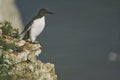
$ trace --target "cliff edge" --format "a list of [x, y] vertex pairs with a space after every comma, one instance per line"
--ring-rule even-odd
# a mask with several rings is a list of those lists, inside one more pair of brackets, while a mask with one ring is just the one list
[[57, 80], [57, 74], [56, 76], [55, 71], [54, 64], [48, 63], [44, 63], [36, 58], [41, 52], [41, 45], [39, 44], [35, 44], [28, 42], [25, 41], [19, 38], [18, 35], [19, 33], [17, 29], [13, 29], [10, 23], [9, 22], [5, 22], [0, 24], [0, 80]]

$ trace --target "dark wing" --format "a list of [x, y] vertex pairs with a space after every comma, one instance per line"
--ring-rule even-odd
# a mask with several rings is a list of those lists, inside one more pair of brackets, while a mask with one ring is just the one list
[[26, 25], [24, 29], [19, 35], [24, 34], [22, 33], [27, 32], [31, 29], [30, 25], [31, 26], [33, 22], [36, 17], [34, 18]]
[[29, 31], [30, 29], [30, 27], [32, 23], [30, 22], [25, 26], [24, 30], [20, 33], [20, 35], [24, 33], [25, 32]]

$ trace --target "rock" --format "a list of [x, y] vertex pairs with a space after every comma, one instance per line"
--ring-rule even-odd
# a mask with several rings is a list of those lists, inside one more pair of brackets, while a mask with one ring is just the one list
[[[0, 41], [0, 80], [57, 80], [57, 74], [56, 76], [55, 71], [54, 64], [48, 63], [44, 63], [36, 58], [36, 56], [38, 56], [41, 52], [41, 46], [38, 42], [38, 44], [34, 44], [30, 42], [27, 42], [19, 38], [16, 38], [12, 36], [14, 35], [9, 36], [9, 33], [8, 35], [4, 35], [2, 29], [0, 29], [2, 33], [1, 32]], [[12, 33], [11, 31], [10, 33]]]
[[14, 64], [14, 68], [13, 66], [9, 74], [12, 74], [10, 75], [14, 76], [13, 80], [17, 80], [19, 76], [19, 80], [57, 80], [57, 76], [55, 74], [54, 69], [54, 65], [53, 64], [45, 63], [40, 62], [42, 61], [36, 60], [36, 62], [22, 62], [15, 65]]
[[0, 36], [2, 36], [2, 30], [0, 28]]
[[15, 28], [19, 28], [20, 31], [22, 31], [23, 25], [22, 19], [21, 18], [20, 13], [15, 3], [16, 0], [0, 0], [0, 22], [7, 21], [11, 22], [13, 27]]

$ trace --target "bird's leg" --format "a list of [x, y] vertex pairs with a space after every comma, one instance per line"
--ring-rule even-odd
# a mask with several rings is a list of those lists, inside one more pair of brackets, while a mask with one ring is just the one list
[[34, 41], [36, 40], [36, 36], [31, 35], [30, 38], [31, 43], [36, 44], [40, 43], [38, 41]]
[[35, 36], [31, 36], [30, 39], [33, 43], [36, 39], [36, 37]]

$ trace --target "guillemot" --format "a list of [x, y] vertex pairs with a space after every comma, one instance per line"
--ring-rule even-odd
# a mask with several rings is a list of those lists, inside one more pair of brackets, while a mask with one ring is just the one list
[[28, 38], [30, 42], [35, 42], [37, 36], [39, 36], [43, 30], [45, 26], [45, 14], [53, 14], [53, 13], [44, 8], [41, 8], [36, 16], [26, 25], [24, 29], [20, 34], [20, 35], [24, 33], [25, 33], [24, 37], [23, 38], [24, 40], [28, 40]]

